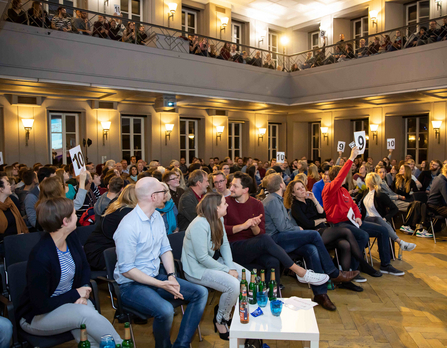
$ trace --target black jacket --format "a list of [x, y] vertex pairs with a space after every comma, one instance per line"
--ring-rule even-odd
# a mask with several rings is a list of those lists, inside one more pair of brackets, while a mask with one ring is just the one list
[[199, 201], [193, 190], [189, 187], [183, 194], [180, 198], [179, 202], [178, 211], [178, 223], [179, 231], [185, 231], [189, 225], [197, 216], [196, 208], [199, 202]]
[[[391, 218], [395, 216], [399, 211], [396, 205], [392, 201], [387, 194], [383, 193], [379, 191], [374, 191], [374, 206], [375, 208], [382, 218], [386, 218], [387, 221], [391, 221]], [[364, 204], [364, 197], [370, 192], [367, 190], [365, 190], [361, 198], [360, 203], [360, 211], [363, 219], [367, 216], [367, 212], [366, 208]]]
[[447, 178], [443, 175], [438, 175], [433, 181], [428, 198], [427, 204], [437, 206], [446, 206], [447, 204]]
[[[422, 185], [421, 191], [426, 191], [428, 186], [430, 185], [433, 179], [432, 176], [432, 172], [429, 170], [425, 170], [427, 171], [422, 171], [418, 178], [418, 180]], [[438, 172], [436, 175], [437, 176], [439, 175], [440, 171], [439, 169]]]
[[66, 293], [59, 296], [51, 297], [51, 296], [57, 288], [61, 277], [61, 269], [57, 249], [50, 234], [46, 233], [32, 250], [28, 260], [26, 275], [27, 285], [21, 298], [16, 317], [19, 322], [22, 317], [30, 324], [34, 316], [48, 313], [65, 304], [75, 302], [81, 297], [76, 289], [90, 283], [90, 268], [78, 237], [75, 230], [67, 237], [66, 242], [75, 263], [75, 272], [72, 289]]

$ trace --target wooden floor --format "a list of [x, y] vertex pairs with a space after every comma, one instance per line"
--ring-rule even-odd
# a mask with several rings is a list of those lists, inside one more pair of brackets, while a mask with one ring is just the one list
[[[399, 277], [384, 275], [380, 278], [368, 278], [368, 282], [360, 284], [365, 290], [360, 293], [338, 289], [328, 291], [328, 295], [337, 307], [337, 311], [329, 312], [316, 305], [315, 309], [320, 331], [320, 347], [414, 347], [435, 348], [447, 346], [447, 242], [440, 241], [435, 245], [433, 240], [401, 235], [404, 240], [417, 243], [417, 248], [411, 252], [404, 252], [402, 261], [391, 261], [395, 267], [406, 272], [404, 276]], [[211, 305], [207, 306], [201, 322], [203, 341], [199, 342], [197, 334], [192, 343], [193, 348], [229, 347], [228, 341], [221, 340], [214, 332], [212, 322], [213, 309], [218, 300], [217, 293]], [[308, 288], [291, 277], [284, 276], [281, 281], [286, 287], [283, 293], [283, 297], [296, 296], [310, 298], [313, 294]], [[133, 325], [137, 343], [140, 348], [154, 347], [152, 332], [152, 319], [145, 325]], [[100, 283], [102, 300], [101, 305], [103, 315], [112, 320], [113, 315], [105, 285]], [[298, 342], [276, 341], [265, 341], [270, 347], [285, 348], [297, 348], [303, 346]], [[175, 317], [171, 337], [172, 343], [175, 339], [182, 316], [180, 314]], [[117, 331], [123, 336], [123, 324], [114, 324]], [[374, 246], [375, 268], [379, 267], [377, 250]], [[76, 347], [74, 341], [59, 347]]]

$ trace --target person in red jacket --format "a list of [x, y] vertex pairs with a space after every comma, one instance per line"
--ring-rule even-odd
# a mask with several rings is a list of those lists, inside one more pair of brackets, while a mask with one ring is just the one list
[[[396, 269], [390, 264], [391, 257], [390, 252], [388, 231], [383, 226], [370, 222], [362, 221], [362, 216], [358, 207], [352, 199], [348, 192], [342, 185], [345, 183], [347, 174], [351, 168], [353, 160], [357, 157], [359, 151], [357, 147], [353, 147], [350, 157], [343, 167], [337, 166], [332, 167], [329, 173], [331, 182], [326, 184], [322, 193], [323, 205], [325, 209], [327, 222], [335, 226], [345, 227], [351, 230], [357, 241], [361, 250], [364, 250], [370, 237], [377, 237], [381, 264], [380, 271], [368, 274], [375, 277], [379, 277], [384, 273], [395, 275], [403, 275], [403, 272]], [[352, 260], [352, 268], [357, 269], [358, 265], [358, 261]], [[357, 275], [357, 282], [363, 282], [367, 280]]]

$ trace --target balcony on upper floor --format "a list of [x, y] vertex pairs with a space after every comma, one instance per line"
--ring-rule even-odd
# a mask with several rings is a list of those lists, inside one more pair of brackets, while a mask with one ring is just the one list
[[[67, 15], [58, 15], [54, 4], [42, 0], [44, 7], [32, 8], [30, 1], [22, 6], [26, 11], [10, 9], [6, 11], [0, 34], [0, 75], [15, 78], [24, 78], [91, 86], [105, 86], [122, 89], [148, 91], [259, 102], [282, 105], [290, 105], [385, 94], [447, 86], [447, 31], [445, 18], [396, 29], [292, 55], [280, 54], [245, 45], [237, 46], [230, 42], [205, 36], [189, 37], [187, 33], [174, 29], [141, 22], [125, 22], [123, 18], [65, 6]], [[53, 15], [51, 20], [45, 8]]]

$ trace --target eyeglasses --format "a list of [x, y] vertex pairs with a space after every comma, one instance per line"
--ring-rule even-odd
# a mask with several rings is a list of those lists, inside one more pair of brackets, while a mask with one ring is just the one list
[[215, 186], [217, 184], [220, 184], [226, 181], [227, 180], [222, 180], [214, 182]]
[[160, 191], [156, 191], [151, 194], [163, 193], [164, 195], [167, 194], [168, 191], [167, 190], [164, 190]]
[[180, 178], [180, 176], [174, 176], [176, 177], [171, 177], [168, 181], [176, 180]]

